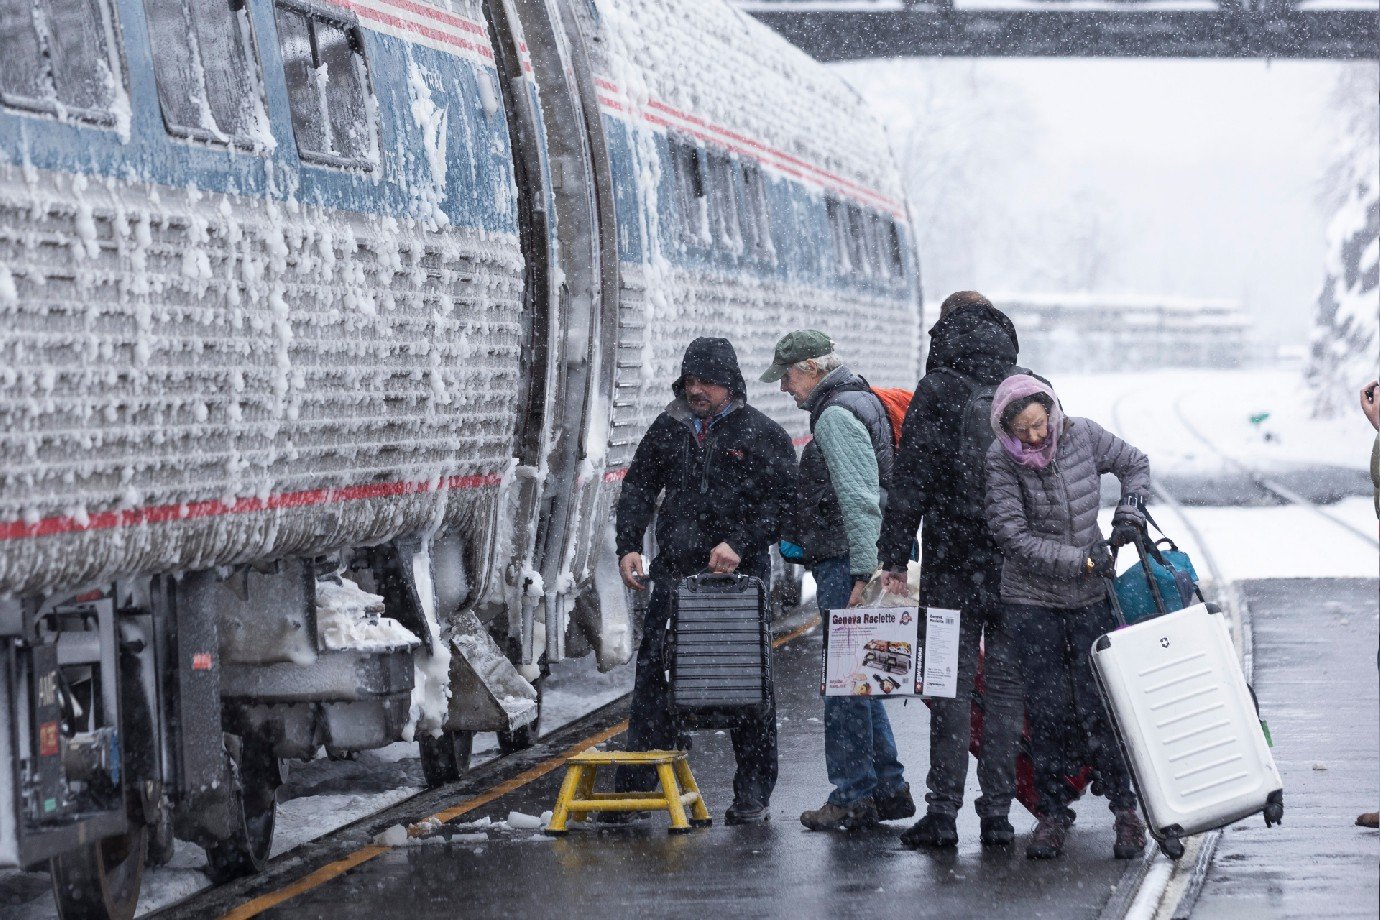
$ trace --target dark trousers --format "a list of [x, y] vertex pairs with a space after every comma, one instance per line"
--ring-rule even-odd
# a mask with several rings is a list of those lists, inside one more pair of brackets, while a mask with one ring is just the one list
[[967, 605], [961, 610], [957, 687], [954, 699], [934, 698], [930, 703], [930, 766], [927, 776], [926, 802], [930, 813], [954, 815], [961, 809], [968, 770], [971, 729], [972, 695], [975, 683], [980, 642], [985, 652], [982, 743], [978, 766], [978, 779], [982, 794], [973, 804], [981, 817], [1007, 816], [1015, 793], [1015, 762], [1023, 725], [1023, 682], [998, 600]]
[[1069, 805], [1077, 796], [1064, 777], [1076, 774], [1085, 762], [1093, 765], [1093, 793], [1106, 796], [1112, 810], [1134, 809], [1138, 802], [1131, 785], [1129, 772], [1103, 705], [1091, 665], [1090, 652], [1095, 639], [1116, 626], [1106, 602], [1087, 607], [1060, 609], [1020, 605], [1005, 606], [1006, 624], [1015, 642], [1025, 687], [1036, 786], [1041, 808], [1049, 818], [1068, 824], [1074, 817]]
[[[643, 624], [643, 635], [638, 652], [625, 749], [634, 751], [651, 750], [688, 749], [688, 739], [679, 738], [672, 714], [666, 645], [675, 581], [656, 578]], [[735, 802], [768, 805], [777, 780], [777, 731], [773, 690], [767, 713], [760, 717], [745, 717], [730, 732], [737, 766], [733, 783]], [[646, 767], [620, 767], [615, 771], [614, 788], [619, 792], [650, 790], [657, 786], [655, 771]]]

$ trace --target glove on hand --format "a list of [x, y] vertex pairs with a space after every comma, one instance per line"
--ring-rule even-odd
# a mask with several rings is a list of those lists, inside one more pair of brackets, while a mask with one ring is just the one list
[[1085, 570], [1089, 576], [1095, 576], [1105, 578], [1115, 578], [1115, 566], [1108, 542], [1099, 540], [1090, 546], [1085, 564]]
[[1128, 516], [1114, 517], [1112, 530], [1109, 541], [1111, 547], [1120, 547], [1134, 543], [1143, 531], [1142, 525], [1136, 520]]
[[778, 547], [781, 556], [785, 561], [797, 563], [804, 559], [804, 553], [803, 548], [789, 541], [781, 540]]

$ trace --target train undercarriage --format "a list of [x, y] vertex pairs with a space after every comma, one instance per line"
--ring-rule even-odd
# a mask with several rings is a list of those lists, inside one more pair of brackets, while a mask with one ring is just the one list
[[[531, 744], [539, 712], [538, 692], [503, 650], [520, 650], [521, 642], [509, 641], [506, 617], [495, 627], [470, 612], [437, 618], [436, 611], [457, 609], [456, 579], [432, 578], [430, 554], [419, 541], [397, 541], [342, 556], [160, 576], [88, 588], [56, 599], [0, 602], [0, 705], [14, 715], [0, 745], [8, 769], [0, 775], [0, 793], [16, 807], [0, 809], [0, 861], [32, 869], [48, 862], [59, 912], [64, 919], [132, 917], [144, 866], [168, 861], [176, 838], [198, 844], [207, 852], [207, 874], [215, 883], [258, 872], [270, 856], [276, 800], [285, 760], [342, 755], [415, 739], [428, 784], [440, 785], [464, 774], [475, 732], [497, 731], [506, 750]], [[369, 600], [366, 610], [347, 609], [349, 629], [341, 630], [336, 612], [320, 604], [341, 593]]]

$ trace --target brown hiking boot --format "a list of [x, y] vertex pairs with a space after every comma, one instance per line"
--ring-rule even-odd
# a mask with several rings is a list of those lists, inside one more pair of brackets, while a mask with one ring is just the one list
[[876, 805], [870, 796], [847, 806], [840, 806], [827, 801], [820, 808], [802, 813], [800, 820], [805, 827], [813, 831], [842, 831], [853, 830], [877, 825], [879, 821]]
[[1131, 859], [1141, 854], [1146, 844], [1146, 827], [1135, 809], [1120, 809], [1112, 811], [1115, 817], [1114, 827], [1115, 831], [1114, 856], [1118, 859]]
[[1359, 826], [1373, 829], [1380, 828], [1380, 813], [1374, 812], [1361, 813], [1357, 818], [1355, 824]]
[[1043, 816], [1039, 821], [1026, 848], [1026, 856], [1030, 859], [1051, 859], [1061, 855], [1065, 844], [1067, 833], [1067, 826]]

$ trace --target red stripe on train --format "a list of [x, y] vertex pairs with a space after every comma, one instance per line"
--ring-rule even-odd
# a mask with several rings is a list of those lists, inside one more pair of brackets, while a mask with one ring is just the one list
[[417, 22], [409, 20], [348, 0], [333, 0], [337, 4], [353, 11], [363, 19], [385, 24], [401, 31], [408, 32], [475, 53], [489, 60], [494, 60], [494, 53], [487, 44], [480, 45]]
[[222, 516], [318, 506], [352, 501], [445, 491], [477, 489], [497, 486], [502, 478], [496, 474], [465, 476], [452, 476], [437, 482], [400, 481], [362, 484], [333, 488], [306, 490], [272, 495], [265, 499], [254, 497], [236, 499], [232, 503], [215, 500], [92, 513], [83, 522], [72, 516], [58, 516], [42, 519], [32, 524], [21, 521], [0, 522], [0, 541], [201, 519]]
[[[906, 217], [902, 206], [882, 194], [790, 154], [690, 113], [679, 110], [658, 100], [649, 100], [646, 106], [718, 135], [702, 133], [651, 115], [645, 116], [647, 121], [666, 127], [678, 128], [699, 138], [723, 146], [737, 146], [740, 152], [776, 159], [774, 166], [782, 171], [801, 179], [808, 178], [798, 170], [804, 170], [881, 205], [899, 217]], [[618, 86], [603, 78], [596, 78], [595, 83], [612, 96], [600, 95], [600, 102], [614, 111], [626, 111], [626, 107], [616, 98], [623, 94]], [[798, 168], [794, 170], [784, 164], [790, 164]], [[725, 143], [724, 138], [731, 140], [733, 144]]]

